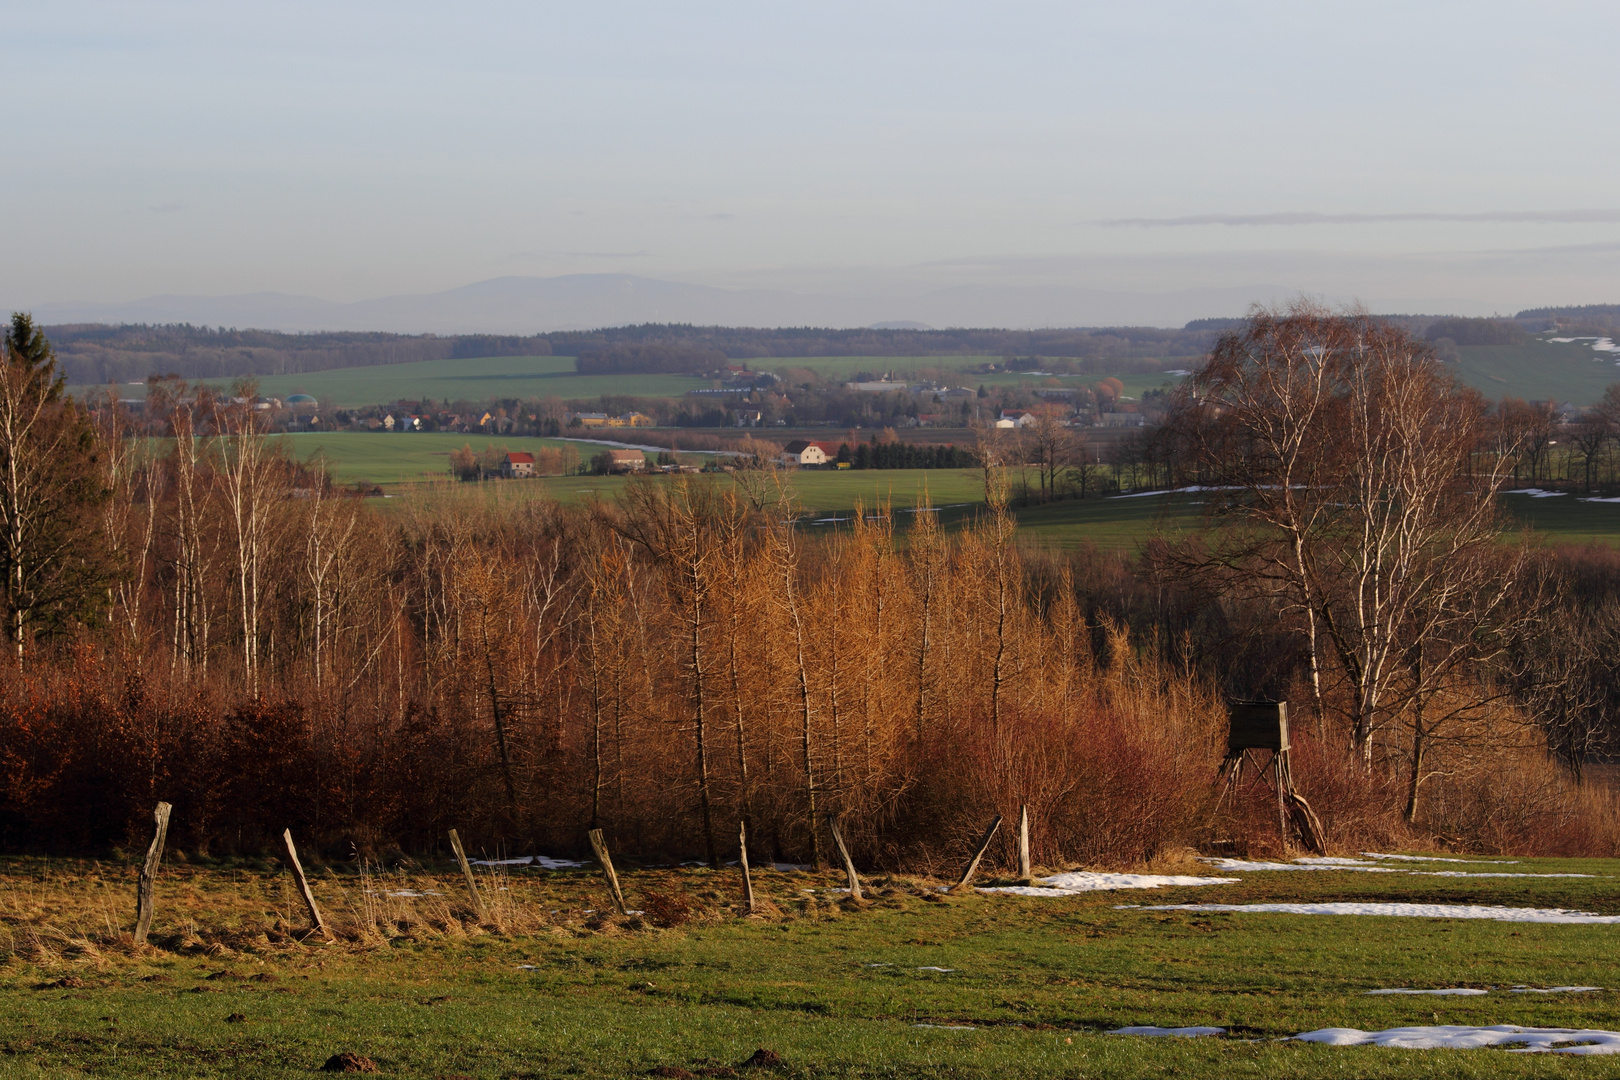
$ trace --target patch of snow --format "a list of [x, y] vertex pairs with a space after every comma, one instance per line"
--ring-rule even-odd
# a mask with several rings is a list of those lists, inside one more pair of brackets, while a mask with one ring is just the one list
[[973, 1025], [957, 1024], [946, 1024], [914, 1023], [912, 1027], [945, 1030], [977, 1030]]
[[1212, 491], [1237, 490], [1235, 486], [1212, 486], [1193, 485], [1175, 489], [1142, 491], [1123, 494], [1110, 497], [1116, 499], [1139, 498], [1175, 494], [1196, 493]]
[[868, 968], [880, 968], [893, 966], [893, 963], [867, 963], [862, 966]]
[[1577, 500], [1592, 503], [1620, 503], [1620, 497], [1582, 497]]
[[1483, 995], [1487, 993], [1485, 989], [1465, 988], [1418, 989], [1404, 988], [1377, 989], [1364, 992], [1370, 996], [1389, 995], [1422, 995], [1445, 996], [1472, 996]]
[[1560, 909], [1515, 908], [1498, 906], [1433, 904], [1332, 902], [1328, 903], [1192, 904], [1143, 906], [1141, 910], [1174, 910], [1203, 912], [1270, 913], [1316, 915], [1354, 915], [1433, 918], [1483, 919], [1500, 921], [1560, 924], [1620, 924], [1620, 915], [1603, 915]]
[[1519, 860], [1474, 860], [1450, 857], [1426, 856], [1398, 854], [1389, 854], [1370, 852], [1362, 852], [1362, 857], [1377, 859], [1420, 862], [1440, 862], [1477, 865], [1517, 865]]
[[1524, 986], [1515, 986], [1509, 990], [1513, 993], [1562, 993], [1595, 992], [1603, 990], [1605, 988], [1592, 986], [1562, 986], [1546, 988], [1536, 988]]
[[1157, 875], [1081, 872], [1060, 873], [1043, 879], [1035, 886], [996, 886], [979, 888], [980, 892], [1043, 897], [1061, 897], [1095, 891], [1152, 888], [1168, 886], [1196, 886], [1239, 883], [1241, 879], [1175, 875]]
[[1218, 1027], [1199, 1026], [1175, 1028], [1168, 1028], [1148, 1025], [1128, 1027], [1112, 1030], [1107, 1034], [1118, 1035], [1185, 1037], [1198, 1037], [1224, 1034], [1226, 1029]]
[[517, 965], [519, 970], [538, 970], [540, 969], [538, 965], [526, 964], [521, 965]]
[[476, 866], [527, 866], [550, 870], [582, 868], [585, 864], [583, 861], [554, 858], [542, 855], [526, 857], [494, 860], [469, 860], [470, 864]]
[[1374, 1032], [1345, 1028], [1330, 1028], [1295, 1035], [1296, 1040], [1335, 1046], [1375, 1045], [1400, 1049], [1468, 1049], [1490, 1047], [1504, 1047], [1515, 1053], [1564, 1053], [1582, 1055], [1608, 1055], [1620, 1053], [1620, 1032], [1584, 1029], [1531, 1028], [1508, 1025], [1481, 1027], [1438, 1025], [1431, 1026], [1395, 1028]]
[[1575, 873], [1541, 873], [1486, 872], [1452, 871], [1409, 871], [1414, 876], [1433, 876], [1495, 878], [1589, 878], [1595, 875]]
[[1353, 870], [1362, 872], [1393, 873], [1399, 872], [1394, 868], [1381, 866], [1371, 863], [1363, 863], [1348, 859], [1299, 861], [1287, 863], [1273, 862], [1251, 862], [1243, 859], [1209, 857], [1201, 860], [1218, 869], [1237, 871]]
[[1533, 498], [1560, 497], [1569, 494], [1566, 492], [1550, 491], [1538, 488], [1527, 488], [1504, 491], [1501, 494], [1520, 494], [1529, 496]]
[[914, 969], [920, 971], [928, 971], [942, 973], [952, 973], [958, 969], [953, 969], [935, 966], [923, 966]]
[[386, 896], [393, 898], [418, 898], [430, 896], [439, 896], [444, 894], [437, 891], [419, 891], [406, 889], [387, 892]]

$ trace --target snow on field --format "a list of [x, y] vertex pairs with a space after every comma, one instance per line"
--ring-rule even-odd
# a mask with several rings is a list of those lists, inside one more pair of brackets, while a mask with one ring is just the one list
[[1200, 1026], [1175, 1028], [1167, 1028], [1149, 1025], [1128, 1027], [1112, 1030], [1107, 1034], [1118, 1035], [1188, 1037], [1198, 1037], [1225, 1034], [1225, 1028]]
[[1376, 989], [1364, 992], [1369, 996], [1390, 995], [1422, 995], [1445, 996], [1472, 996], [1483, 995], [1489, 992], [1483, 989], [1464, 988], [1418, 989], [1402, 988]]
[[1042, 897], [1060, 897], [1095, 891], [1152, 888], [1167, 886], [1196, 886], [1238, 883], [1241, 879], [1197, 876], [1078, 872], [1056, 874], [1040, 880], [1041, 884], [1034, 886], [996, 886], [979, 888], [980, 892]]
[[1262, 871], [1347, 870], [1380, 873], [1407, 872], [1394, 868], [1351, 859], [1335, 858], [1309, 858], [1286, 863], [1276, 862], [1252, 862], [1244, 859], [1208, 857], [1201, 860], [1220, 870], [1255, 872]]
[[528, 857], [493, 860], [470, 860], [471, 865], [480, 866], [524, 866], [549, 870], [581, 868], [586, 864], [582, 861], [552, 858], [547, 856], [539, 855]]
[[[1339, 857], [1304, 857], [1288, 863], [1268, 862], [1251, 862], [1239, 859], [1210, 857], [1202, 860], [1215, 868], [1232, 871], [1338, 870], [1380, 873], [1401, 873], [1414, 876], [1479, 877], [1504, 878], [1587, 878], [1595, 875], [1573, 873], [1530, 873], [1487, 871], [1423, 870], [1384, 866], [1359, 860]], [[1375, 856], [1379, 858], [1398, 858], [1413, 861], [1429, 861], [1410, 856]], [[1466, 863], [1471, 861], [1455, 859], [1437, 859], [1431, 861], [1442, 862]], [[1512, 863], [1480, 863], [1480, 865], [1512, 865]]]
[[1141, 491], [1122, 494], [1110, 497], [1116, 499], [1125, 499], [1212, 491], [1237, 490], [1230, 486], [1209, 486], [1193, 485], [1175, 489]]
[[[1286, 903], [1141, 905], [1140, 910], [1169, 911], [1300, 914], [1305, 915], [1355, 915], [1433, 918], [1482, 919], [1510, 922], [1573, 924], [1620, 924], [1620, 915], [1603, 915], [1560, 909], [1516, 908], [1497, 906], [1394, 903], [1329, 902], [1325, 903]], [[1123, 909], [1138, 905], [1118, 905]]]
[[1529, 496], [1533, 498], [1560, 497], [1569, 494], [1566, 492], [1550, 491], [1537, 488], [1527, 488], [1504, 491], [1501, 494], [1520, 494]]
[[1536, 1053], [1552, 1052], [1585, 1055], [1607, 1055], [1620, 1053], [1620, 1031], [1543, 1028], [1525, 1028], [1508, 1025], [1481, 1027], [1439, 1025], [1395, 1028], [1374, 1032], [1345, 1028], [1328, 1028], [1296, 1035], [1293, 1039], [1335, 1046], [1373, 1045], [1401, 1049], [1466, 1049], [1503, 1046], [1513, 1052]]
[[1361, 855], [1366, 858], [1389, 860], [1419, 862], [1439, 862], [1478, 865], [1517, 865], [1518, 860], [1474, 860], [1451, 857], [1428, 856], [1399, 854], [1388, 854], [1372, 852], [1362, 852]]
[[1567, 993], [1596, 992], [1605, 988], [1592, 986], [1562, 986], [1546, 988], [1536, 988], [1524, 986], [1515, 986], [1509, 990], [1513, 993]]

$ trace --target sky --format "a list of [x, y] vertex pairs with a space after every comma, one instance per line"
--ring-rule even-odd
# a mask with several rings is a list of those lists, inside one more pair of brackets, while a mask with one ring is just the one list
[[942, 289], [1108, 290], [1144, 293], [1266, 287], [1391, 310], [1485, 313], [1543, 304], [1620, 302], [1620, 64], [1620, 4], [1546, 2], [1174, 3], [612, 3], [227, 2], [4, 3], [0, 15], [7, 56], [0, 163], [0, 301], [11, 306], [278, 291], [344, 302], [449, 289], [496, 277], [610, 273], [713, 286], [900, 298]]

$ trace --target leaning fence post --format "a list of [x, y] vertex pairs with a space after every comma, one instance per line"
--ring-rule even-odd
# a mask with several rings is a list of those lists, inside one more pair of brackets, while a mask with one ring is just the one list
[[954, 893], [964, 889], [975, 875], [985, 854], [1003, 819], [999, 813], [991, 823], [983, 836], [975, 854], [965, 869], [959, 881], [946, 891]]
[[836, 821], [829, 816], [828, 824], [837, 850], [844, 865], [852, 898], [858, 901], [863, 900], [863, 896], [859, 879]]
[[451, 828], [449, 832], [449, 838], [470, 892], [477, 917], [481, 923], [488, 921], [487, 911], [479, 893], [474, 875], [465, 854], [463, 846], [456, 829]]
[[750, 870], [748, 862], [746, 820], [739, 820], [740, 864], [742, 873], [744, 890], [744, 902], [747, 912], [752, 915], [755, 911], [755, 900], [751, 882]]
[[611, 897], [617, 911], [621, 915], [628, 914], [618, 879], [607, 848], [601, 829], [591, 829], [587, 834], [598, 861], [602, 867], [610, 888]]
[[155, 834], [138, 879], [137, 896], [137, 917], [134, 936], [135, 944], [144, 944], [148, 935], [154, 912], [154, 885], [166, 840], [166, 833], [172, 807], [169, 803], [159, 801], [154, 809]]
[[326, 940], [331, 941], [333, 936], [320, 913], [298, 856], [290, 829], [286, 829], [283, 835], [284, 847], [295, 879], [310, 916], [313, 930], [319, 932]]
[[1018, 843], [1019, 877], [1023, 883], [1028, 884], [1033, 883], [1033, 877], [1030, 850], [1029, 819], [1027, 805], [1021, 805]]

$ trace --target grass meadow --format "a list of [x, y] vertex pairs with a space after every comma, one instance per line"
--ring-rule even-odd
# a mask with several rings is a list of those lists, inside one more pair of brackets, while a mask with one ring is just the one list
[[[780, 1057], [780, 1068], [759, 1073], [797, 1077], [1131, 1077], [1151, 1075], [1246, 1077], [1612, 1077], [1613, 1060], [1486, 1050], [1338, 1048], [1283, 1040], [1305, 1030], [1441, 1024], [1620, 1028], [1620, 992], [1510, 993], [1509, 987], [1615, 986], [1620, 927], [1455, 919], [1155, 911], [1135, 905], [1347, 900], [1486, 904], [1620, 913], [1620, 861], [1531, 859], [1465, 870], [1593, 875], [1561, 878], [1446, 877], [1395, 872], [1229, 872], [1184, 859], [1157, 870], [1240, 877], [1237, 884], [1088, 893], [1056, 899], [983, 894], [943, 897], [931, 878], [869, 875], [866, 903], [853, 903], [830, 873], [756, 872], [761, 914], [743, 915], [736, 869], [620, 867], [629, 905], [644, 915], [608, 916], [609, 894], [592, 868], [480, 874], [491, 916], [479, 924], [450, 865], [403, 862], [387, 869], [336, 864], [312, 869], [313, 890], [340, 939], [333, 945], [302, 936], [307, 920], [275, 860], [198, 861], [163, 869], [151, 942], [132, 945], [134, 864], [9, 858], [0, 862], [0, 1072], [9, 1077], [160, 1076], [255, 1078], [313, 1074], [329, 1056], [346, 1051], [373, 1059], [383, 1075], [405, 1077], [584, 1077], [749, 1075], [738, 1066], [763, 1047]], [[1224, 1036], [1150, 1039], [1106, 1034], [1133, 1025], [1223, 1027]], [[1485, 988], [1477, 997], [1369, 996], [1370, 989]]]
[[1549, 400], [1585, 405], [1595, 404], [1609, 385], [1620, 381], [1619, 354], [1594, 352], [1591, 341], [1553, 342], [1539, 338], [1521, 346], [1476, 346], [1460, 348], [1461, 361], [1454, 369], [1460, 380], [1490, 398], [1515, 397], [1527, 400]]
[[[684, 375], [577, 375], [573, 356], [463, 358], [337, 369], [291, 375], [264, 375], [257, 378], [262, 393], [282, 397], [295, 393], [307, 393], [336, 407], [362, 407], [401, 400], [468, 401], [557, 397], [566, 400], [591, 400], [605, 394], [672, 398], [717, 385], [711, 381]], [[1091, 385], [1104, 375], [1060, 376], [1055, 381], [1021, 372], [973, 374], [968, 369], [1000, 359], [986, 356], [949, 356], [941, 357], [860, 357], [760, 358], [742, 361], [751, 367], [786, 374], [793, 370], [811, 371], [835, 382], [863, 371], [931, 373], [952, 384], [995, 387], [1029, 385]], [[1125, 385], [1125, 396], [1138, 399], [1144, 391], [1176, 381], [1174, 375], [1116, 374]], [[1191, 362], [1179, 359], [1163, 361], [1169, 369]]]

